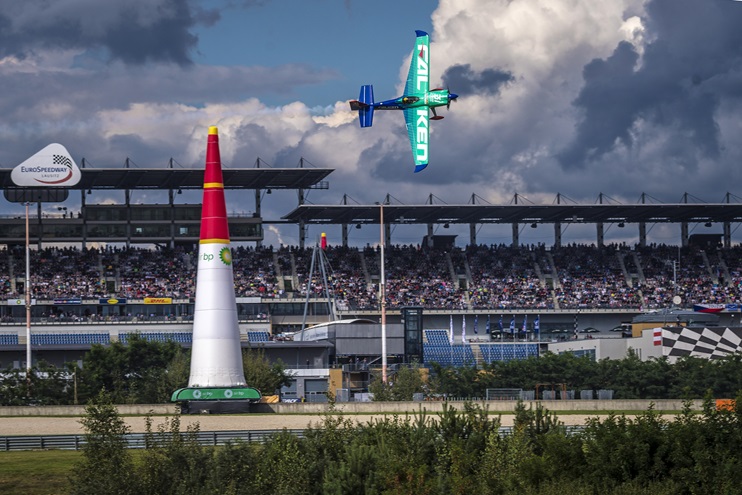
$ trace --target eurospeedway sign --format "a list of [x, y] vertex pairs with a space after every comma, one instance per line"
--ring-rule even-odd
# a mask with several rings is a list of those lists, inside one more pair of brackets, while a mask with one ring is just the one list
[[81, 178], [81, 172], [69, 153], [63, 145], [54, 143], [47, 146], [14, 168], [11, 173], [11, 179], [15, 185], [25, 187], [69, 187], [77, 185]]

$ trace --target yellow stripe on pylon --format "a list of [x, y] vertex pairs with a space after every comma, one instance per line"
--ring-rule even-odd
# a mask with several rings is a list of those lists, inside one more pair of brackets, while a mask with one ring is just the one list
[[204, 183], [203, 189], [215, 188], [218, 188], [223, 189], [224, 187], [223, 183], [209, 182], [211, 183]]
[[230, 244], [230, 240], [228, 239], [202, 239], [198, 242], [201, 244]]

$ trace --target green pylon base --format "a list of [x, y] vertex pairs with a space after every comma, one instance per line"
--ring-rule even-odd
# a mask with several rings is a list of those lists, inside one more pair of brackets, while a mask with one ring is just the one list
[[259, 401], [262, 396], [257, 389], [249, 387], [214, 388], [184, 388], [176, 390], [172, 395], [171, 401], [180, 404], [182, 414], [229, 414], [250, 412], [251, 404]]

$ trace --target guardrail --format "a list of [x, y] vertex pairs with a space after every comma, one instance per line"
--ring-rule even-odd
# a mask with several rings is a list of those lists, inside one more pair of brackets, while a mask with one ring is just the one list
[[[86, 435], [45, 435], [41, 436], [8, 436], [0, 437], [0, 451], [45, 450], [49, 449], [70, 450], [80, 450], [86, 443]], [[199, 432], [194, 435], [199, 445], [208, 446], [222, 446], [235, 441], [262, 443], [275, 434], [284, 430], [241, 430], [237, 431], [225, 431]], [[167, 433], [155, 433], [149, 436], [144, 433], [131, 433], [123, 435], [129, 449], [146, 448], [148, 442], [156, 444], [164, 435], [165, 440], [173, 434]], [[285, 430], [298, 437], [303, 437], [304, 429]], [[181, 433], [184, 438], [189, 433]]]
[[[42, 436], [8, 436], [0, 437], [0, 451], [56, 450], [80, 450], [86, 443], [86, 435], [46, 435]], [[240, 430], [238, 431], [227, 431], [197, 432], [195, 437], [198, 444], [204, 446], [223, 446], [229, 443], [241, 442], [252, 443], [264, 443], [272, 436], [285, 430]], [[128, 448], [133, 449], [142, 449], [148, 447], [148, 443], [156, 445], [163, 437], [167, 439], [171, 434], [167, 433], [156, 433], [148, 437], [146, 433], [132, 433], [124, 435]], [[568, 435], [582, 432], [586, 427], [579, 425], [564, 426]], [[513, 426], [505, 426], [499, 428], [499, 434], [503, 436], [512, 434]], [[286, 429], [287, 432], [300, 438], [304, 436], [304, 429]], [[181, 433], [185, 438], [188, 433]]]

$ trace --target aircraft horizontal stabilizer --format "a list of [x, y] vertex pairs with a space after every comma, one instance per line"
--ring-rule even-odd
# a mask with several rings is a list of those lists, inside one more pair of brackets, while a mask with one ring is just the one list
[[365, 85], [361, 87], [360, 92], [359, 99], [357, 100], [350, 101], [350, 107], [352, 111], [358, 111], [359, 115], [360, 125], [362, 127], [371, 127], [373, 122], [374, 106], [373, 85]]
[[352, 111], [358, 111], [368, 107], [370, 105], [368, 105], [357, 100], [352, 100], [348, 103], [350, 103], [350, 107]]

